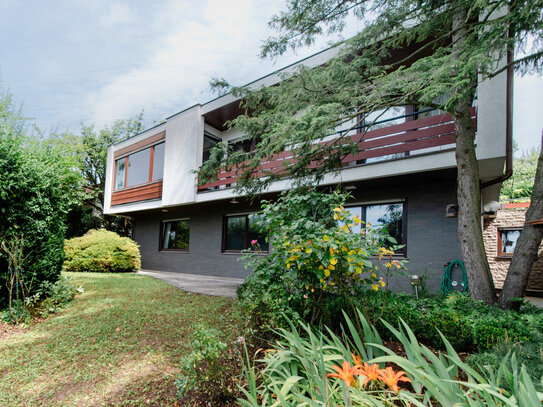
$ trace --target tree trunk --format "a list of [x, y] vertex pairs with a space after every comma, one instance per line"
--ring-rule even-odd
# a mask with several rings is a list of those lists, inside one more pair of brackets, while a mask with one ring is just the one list
[[[470, 112], [471, 106], [471, 98], [465, 94], [457, 101], [453, 115], [456, 135], [457, 190], [457, 196], [459, 208], [458, 215], [458, 234], [462, 256], [466, 269], [471, 297], [477, 300], [483, 300], [487, 303], [495, 302], [495, 291], [484, 245], [481, 223], [481, 211], [479, 171], [474, 142], [475, 134]], [[460, 10], [453, 20], [453, 52], [461, 62], [460, 53], [467, 35], [464, 29], [457, 29], [463, 25], [467, 15], [467, 10]], [[472, 80], [476, 81], [476, 75], [474, 71]], [[453, 89], [453, 94], [458, 93], [459, 89]]]
[[543, 237], [543, 225], [533, 225], [527, 222], [543, 219], [543, 135], [542, 137], [542, 146], [539, 157], [534, 182], [534, 186], [531, 198], [531, 203], [525, 217], [526, 222], [522, 231], [517, 240], [515, 248], [508, 272], [499, 300], [499, 304], [502, 308], [509, 309], [518, 309], [520, 304], [518, 302], [509, 300], [512, 298], [521, 298], [525, 296], [525, 292], [533, 264], [538, 256], [538, 250]]

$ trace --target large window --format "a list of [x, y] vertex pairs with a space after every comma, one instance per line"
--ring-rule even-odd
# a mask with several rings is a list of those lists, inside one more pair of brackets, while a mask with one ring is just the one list
[[252, 242], [257, 241], [262, 251], [268, 252], [269, 248], [269, 244], [265, 240], [266, 235], [262, 232], [265, 222], [263, 215], [259, 214], [245, 214], [241, 215], [237, 215], [225, 216], [224, 220], [223, 243], [223, 252], [238, 252], [252, 247]]
[[[393, 203], [371, 204], [346, 207], [352, 216], [358, 216], [364, 223], [366, 227], [382, 229], [395, 239], [399, 245], [406, 245], [407, 241], [406, 236], [405, 202], [391, 202]], [[353, 232], [361, 232], [361, 225], [353, 227]], [[388, 247], [393, 245], [388, 241], [384, 241], [383, 244]], [[400, 250], [402, 254], [406, 255], [406, 247]]]
[[180, 219], [178, 220], [169, 220], [161, 222], [161, 229], [160, 250], [167, 250], [188, 251], [189, 247], [190, 231], [190, 220], [186, 219]]
[[116, 169], [115, 188], [116, 190], [139, 185], [159, 180], [163, 178], [164, 162], [164, 149], [165, 143], [161, 143], [139, 151], [116, 160]]
[[518, 239], [523, 228], [498, 228], [498, 256], [512, 256]]

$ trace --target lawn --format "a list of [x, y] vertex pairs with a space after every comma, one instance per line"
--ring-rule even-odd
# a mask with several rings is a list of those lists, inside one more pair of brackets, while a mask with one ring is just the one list
[[188, 344], [196, 322], [205, 322], [221, 330], [228, 337], [234, 328], [229, 311], [234, 300], [188, 293], [149, 277], [132, 274], [65, 273], [85, 289], [69, 306], [58, 314], [43, 321], [36, 322], [25, 328], [17, 328], [0, 324], [0, 405], [78, 406], [97, 405], [173, 405], [176, 393], [173, 376], [178, 371], [180, 359], [190, 351]]

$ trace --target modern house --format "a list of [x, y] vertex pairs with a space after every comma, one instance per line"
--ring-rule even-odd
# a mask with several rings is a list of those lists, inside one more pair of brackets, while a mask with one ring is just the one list
[[[224, 123], [240, 114], [239, 100], [230, 93], [202, 104], [197, 104], [169, 117], [162, 123], [109, 148], [104, 208], [104, 213], [134, 217], [134, 238], [140, 246], [143, 268], [175, 272], [245, 278], [249, 273], [238, 260], [241, 250], [250, 247], [251, 240], [257, 239], [265, 249], [263, 239], [255, 227], [259, 217], [248, 216], [259, 211], [259, 206], [234, 193], [236, 173], [222, 171], [215, 182], [199, 186], [195, 172], [209, 156], [209, 149], [219, 141], [234, 143], [235, 147], [249, 151], [251, 146], [240, 132], [226, 127]], [[341, 181], [355, 197], [349, 204], [351, 211], [373, 224], [387, 222], [399, 241], [407, 245], [400, 256], [409, 258], [409, 273], [427, 273], [430, 288], [438, 288], [446, 262], [460, 258], [455, 212], [456, 198], [455, 129], [449, 115], [412, 106], [400, 106], [388, 111], [364, 136], [364, 149], [356, 155], [348, 156], [339, 175], [327, 175], [322, 184], [332, 186]], [[482, 182], [495, 180], [503, 175], [511, 134], [511, 76], [505, 72], [490, 80], [479, 84], [472, 115], [477, 131], [476, 138], [477, 154]], [[324, 63], [338, 51], [329, 49], [248, 84], [254, 88], [280, 83], [280, 74], [294, 69], [300, 64], [313, 67]], [[501, 184], [497, 182], [482, 189], [482, 204], [498, 199]], [[289, 187], [289, 179], [274, 182], [263, 197], [272, 198]], [[293, 154], [286, 152], [263, 164], [270, 169], [281, 167], [282, 162]], [[352, 137], [357, 137], [357, 131], [351, 131]]]

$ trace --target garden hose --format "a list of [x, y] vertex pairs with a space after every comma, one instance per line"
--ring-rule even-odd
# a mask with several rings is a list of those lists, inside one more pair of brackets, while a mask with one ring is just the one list
[[[445, 270], [442, 281], [440, 286], [440, 290], [445, 294], [449, 294], [455, 291], [464, 293], [468, 293], [468, 281], [466, 272], [464, 264], [462, 260], [453, 260], [447, 264]], [[459, 266], [462, 270], [462, 281], [458, 282], [459, 281], [452, 280], [452, 272], [455, 266]], [[454, 289], [459, 283], [462, 288], [461, 290]]]

